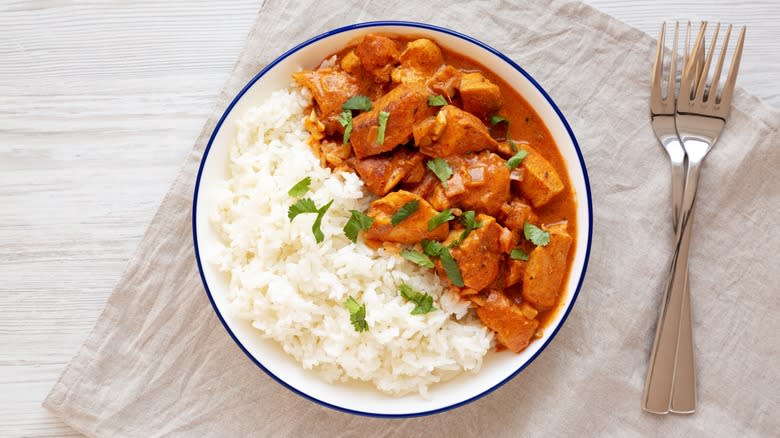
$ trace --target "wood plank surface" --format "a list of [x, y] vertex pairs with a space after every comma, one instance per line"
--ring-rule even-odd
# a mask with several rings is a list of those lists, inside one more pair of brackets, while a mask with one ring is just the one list
[[[6, 1], [0, 4], [0, 189], [0, 397], [0, 436], [79, 436], [39, 405], [93, 326], [109, 294], [215, 102], [215, 98], [237, 58], [261, 2], [246, 0], [198, 1]], [[780, 103], [780, 2], [769, 0], [732, 1], [590, 0], [591, 4], [655, 36], [661, 19], [725, 19], [750, 26], [747, 46], [739, 84], [777, 108]]]

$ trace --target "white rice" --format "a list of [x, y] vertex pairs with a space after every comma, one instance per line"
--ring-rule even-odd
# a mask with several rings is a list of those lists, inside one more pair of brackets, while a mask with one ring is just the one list
[[[320, 165], [307, 143], [310, 134], [304, 129], [304, 110], [311, 103], [305, 91], [291, 88], [273, 93], [263, 104], [250, 110], [237, 124], [235, 141], [230, 151], [230, 175], [211, 220], [221, 237], [224, 247], [212, 261], [229, 276], [228, 302], [235, 315], [251, 321], [263, 336], [275, 340], [306, 369], [314, 370], [329, 382], [355, 380], [371, 382], [381, 391], [396, 395], [418, 392], [425, 397], [429, 385], [447, 380], [464, 371], [477, 372], [493, 340], [492, 333], [468, 312], [468, 304], [446, 289], [435, 274], [382, 249], [373, 250], [362, 243], [362, 236], [355, 245], [347, 239], [342, 230], [353, 209], [364, 211], [372, 199], [363, 189], [362, 181], [353, 173], [333, 173]], [[286, 193], [297, 182], [308, 175], [312, 180], [308, 196], [320, 207], [334, 199], [320, 226], [326, 239], [317, 245], [311, 229], [316, 214], [301, 214], [291, 223], [287, 216], [288, 207], [296, 201]], [[398, 287], [401, 282], [433, 296], [437, 310], [423, 315], [410, 315], [414, 306], [399, 296]], [[354, 330], [344, 303], [350, 295], [366, 306], [367, 332], [358, 333]]]

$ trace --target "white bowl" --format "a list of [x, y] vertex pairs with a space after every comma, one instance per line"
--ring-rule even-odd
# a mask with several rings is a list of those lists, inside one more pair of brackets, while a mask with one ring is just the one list
[[[488, 394], [516, 375], [540, 354], [553, 338], [571, 310], [582, 283], [589, 255], [592, 230], [592, 210], [590, 190], [584, 162], [572, 130], [561, 112], [543, 88], [523, 69], [498, 51], [472, 38], [450, 30], [426, 24], [405, 22], [368, 22], [343, 27], [322, 34], [302, 43], [282, 54], [256, 75], [234, 98], [217, 124], [203, 155], [195, 188], [193, 211], [193, 228], [195, 252], [202, 280], [215, 311], [232, 338], [253, 362], [278, 382], [302, 396], [328, 407], [355, 414], [385, 417], [406, 417], [432, 414], [460, 406]], [[227, 280], [211, 264], [201, 261], [201, 254], [211, 251], [218, 246], [218, 237], [208, 222], [209, 213], [215, 209], [213, 188], [217, 182], [226, 180], [229, 144], [233, 139], [235, 122], [250, 108], [259, 104], [273, 91], [290, 86], [291, 73], [301, 68], [314, 69], [326, 54], [333, 53], [369, 33], [384, 33], [429, 38], [447, 48], [476, 60], [503, 78], [525, 98], [544, 121], [555, 140], [565, 160], [577, 202], [577, 237], [574, 260], [562, 308], [544, 331], [544, 336], [519, 354], [489, 352], [478, 374], [464, 373], [453, 380], [432, 386], [427, 400], [415, 394], [399, 397], [385, 395], [365, 384], [329, 384], [310, 371], [306, 371], [274, 342], [263, 338], [250, 324], [229, 314], [223, 291], [227, 290]]]

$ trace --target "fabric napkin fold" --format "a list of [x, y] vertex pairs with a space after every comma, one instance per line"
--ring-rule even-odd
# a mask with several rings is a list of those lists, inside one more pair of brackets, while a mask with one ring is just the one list
[[[648, 110], [650, 67], [654, 52], [653, 38], [577, 1], [482, 1], [465, 4], [436, 0], [413, 4], [397, 0], [338, 2], [268, 0], [263, 3], [244, 50], [202, 131], [90, 335], [43, 404], [72, 427], [89, 436], [234, 436], [238, 435], [281, 436], [647, 436], [773, 435], [780, 429], [779, 348], [780, 270], [775, 267], [780, 241], [780, 192], [776, 177], [780, 163], [780, 113], [738, 88], [730, 118], [719, 143], [707, 159], [700, 184], [690, 270], [699, 395], [696, 415], [659, 417], [641, 412], [640, 401], [664, 280], [672, 252], [669, 163], [650, 126]], [[419, 419], [383, 420], [340, 413], [307, 401], [277, 384], [244, 356], [218, 321], [201, 286], [192, 248], [191, 211], [194, 184], [200, 157], [217, 120], [238, 90], [274, 57], [303, 40], [341, 25], [379, 19], [413, 20], [439, 25], [474, 36], [513, 58], [543, 85], [566, 115], [582, 148], [593, 191], [594, 231], [590, 265], [580, 296], [569, 318], [551, 345], [521, 374], [491, 395], [455, 410]]]

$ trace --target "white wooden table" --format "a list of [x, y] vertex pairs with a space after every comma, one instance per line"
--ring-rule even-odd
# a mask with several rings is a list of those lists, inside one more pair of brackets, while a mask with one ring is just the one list
[[[6, 0], [0, 6], [0, 436], [64, 436], [76, 434], [39, 405], [93, 326], [109, 294], [205, 120], [238, 55], [260, 3], [252, 0], [212, 1], [59, 2]], [[593, 5], [655, 36], [661, 19], [724, 19], [750, 27], [739, 83], [775, 107], [780, 107], [780, 7], [778, 0], [732, 1], [654, 0], [588, 0]]]

